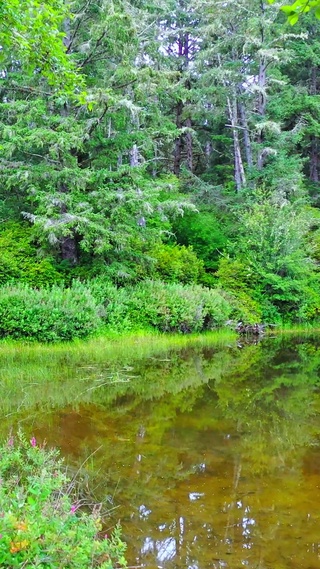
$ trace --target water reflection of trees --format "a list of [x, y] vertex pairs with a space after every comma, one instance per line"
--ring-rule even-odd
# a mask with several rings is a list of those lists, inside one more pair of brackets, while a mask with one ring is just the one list
[[[314, 453], [320, 428], [318, 419], [320, 352], [317, 342], [290, 340], [280, 338], [240, 349], [234, 346], [172, 351], [144, 360], [97, 366], [93, 369], [79, 372], [60, 381], [58, 390], [49, 381], [45, 393], [34, 391], [30, 400], [17, 394], [20, 416], [26, 426], [61, 447], [76, 465], [95, 449], [101, 448], [85, 466], [90, 486], [99, 498], [106, 498], [111, 506], [122, 505], [114, 512], [114, 518], [121, 518], [124, 529], [131, 538], [130, 555], [137, 558], [137, 563], [157, 563], [165, 567], [258, 567], [289, 568], [290, 548], [299, 543], [297, 567], [312, 565], [318, 547], [316, 502], [320, 497], [315, 473], [311, 474], [308, 453]], [[12, 408], [4, 398], [0, 404], [4, 412]], [[6, 426], [15, 422], [8, 416]]]

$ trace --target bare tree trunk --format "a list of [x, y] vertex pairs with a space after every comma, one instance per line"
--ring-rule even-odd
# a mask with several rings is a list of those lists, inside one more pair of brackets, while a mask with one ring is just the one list
[[251, 142], [248, 126], [246, 111], [244, 103], [241, 100], [238, 105], [240, 117], [241, 125], [243, 130], [243, 134], [244, 146], [246, 158], [247, 163], [250, 168], [253, 166], [253, 162]]
[[[174, 160], [173, 171], [176, 176], [179, 176], [180, 172], [182, 156], [182, 151], [183, 143], [182, 134], [175, 140], [174, 156]], [[177, 128], [181, 128], [182, 124], [182, 120], [183, 104], [180, 99], [177, 104], [176, 111], [176, 124]]]
[[[313, 135], [312, 134], [311, 141], [310, 158], [310, 162], [309, 177], [312, 182], [319, 182], [319, 140], [317, 136]], [[311, 68], [310, 95], [317, 95], [317, 79], [318, 69], [316, 65]]]
[[[186, 139], [187, 159], [187, 166], [188, 168], [192, 173], [193, 169], [193, 146], [192, 133], [188, 131], [186, 134]], [[191, 118], [187, 118], [186, 121], [186, 126], [191, 129], [192, 127], [192, 123]]]
[[[227, 96], [227, 113], [232, 131], [234, 152], [234, 178], [237, 192], [239, 192], [242, 188], [246, 186], [246, 178], [243, 163], [240, 144], [239, 135], [238, 112], [238, 103], [236, 93], [236, 86], [234, 86], [233, 95], [231, 100], [230, 96]], [[218, 58], [219, 66], [222, 67], [220, 54], [218, 54]], [[226, 88], [229, 88], [227, 83], [224, 79], [223, 83]]]
[[[186, 133], [185, 140], [186, 140], [187, 160], [187, 167], [192, 173], [193, 169], [193, 139], [191, 130]], [[189, 33], [186, 33], [184, 39], [184, 49], [185, 69], [187, 73], [189, 69], [190, 58], [189, 49]], [[188, 128], [192, 129], [192, 120], [189, 113], [189, 117], [185, 120], [185, 124]], [[187, 78], [185, 85], [188, 90], [191, 90], [191, 83], [190, 78]], [[191, 102], [189, 99], [185, 104], [190, 107]]]
[[[78, 251], [77, 242], [75, 234], [67, 236], [63, 236], [60, 240], [60, 246], [61, 256], [62, 260], [67, 260], [73, 265], [77, 264], [78, 260]], [[63, 194], [67, 194], [69, 190], [65, 184], [61, 184], [60, 190], [61, 196], [61, 202], [60, 211], [62, 216], [67, 213], [67, 207], [63, 199]]]
[[240, 191], [246, 184], [246, 180], [241, 151], [238, 127], [238, 123], [237, 102], [235, 94], [232, 102], [228, 96], [227, 103], [228, 115], [230, 123], [232, 129], [234, 152], [234, 177], [237, 191]]
[[266, 72], [267, 66], [265, 57], [261, 57], [259, 62], [258, 85], [259, 89], [258, 96], [258, 102], [257, 109], [258, 113], [261, 117], [265, 117], [266, 111]]
[[130, 151], [130, 166], [133, 167], [137, 167], [139, 164], [139, 152], [138, 148], [136, 144], [134, 144]]
[[317, 137], [313, 135], [311, 139], [310, 165], [310, 168], [309, 177], [312, 182], [318, 182], [319, 180], [319, 148], [318, 139]]
[[212, 154], [212, 149], [213, 151], [212, 144], [210, 141], [207, 141], [205, 145], [204, 152], [205, 156], [206, 164], [209, 165]]
[[66, 236], [68, 237], [63, 237], [60, 242], [61, 258], [68, 261], [73, 265], [77, 264], [78, 260], [78, 255], [77, 244], [76, 240], [74, 236]]

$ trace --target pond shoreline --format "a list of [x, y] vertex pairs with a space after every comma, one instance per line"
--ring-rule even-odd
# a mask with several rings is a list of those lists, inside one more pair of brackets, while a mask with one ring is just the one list
[[[42, 350], [59, 351], [66, 348], [77, 351], [86, 348], [90, 349], [94, 346], [116, 346], [123, 343], [142, 346], [148, 344], [156, 344], [160, 347], [164, 348], [169, 347], [181, 347], [193, 344], [216, 344], [242, 337], [232, 328], [225, 326], [212, 331], [186, 334], [178, 333], [166, 333], [148, 329], [137, 330], [130, 332], [115, 332], [107, 330], [83, 339], [75, 339], [70, 341], [48, 342], [41, 342], [34, 340], [21, 338], [17, 339], [7, 338], [0, 339], [0, 351], [4, 348], [15, 350], [21, 347], [28, 349], [38, 349]], [[259, 336], [260, 339], [276, 335], [286, 334], [311, 334], [320, 332], [320, 324], [317, 322], [313, 324], [294, 325], [286, 324], [270, 328], [266, 328], [265, 332]], [[246, 336], [250, 337], [250, 333]]]

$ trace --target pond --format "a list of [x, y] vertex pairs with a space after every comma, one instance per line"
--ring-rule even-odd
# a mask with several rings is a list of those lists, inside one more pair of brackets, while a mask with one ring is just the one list
[[96, 350], [93, 343], [87, 349], [14, 347], [1, 346], [0, 353], [2, 396], [0, 402], [1, 430], [3, 435], [20, 424], [28, 433], [59, 447], [66, 458], [71, 472], [81, 467], [82, 482], [92, 499], [102, 501], [109, 514], [106, 531], [120, 519], [128, 546], [127, 557], [129, 567], [176, 569], [236, 569], [244, 567], [252, 569], [315, 569], [320, 567], [320, 390], [320, 337], [298, 337], [280, 336], [249, 345], [231, 338], [213, 342], [208, 339], [160, 346], [155, 339], [151, 345], [106, 347], [101, 342]]

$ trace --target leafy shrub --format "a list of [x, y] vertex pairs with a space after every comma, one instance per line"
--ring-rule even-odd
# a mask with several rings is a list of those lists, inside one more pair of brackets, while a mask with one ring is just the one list
[[88, 288], [76, 281], [68, 290], [58, 286], [39, 290], [33, 289], [27, 285], [14, 286], [6, 285], [0, 289], [0, 337], [23, 338], [47, 342], [86, 337], [101, 325], [100, 308]]
[[27, 567], [31, 569], [48, 567], [52, 569], [60, 567], [71, 569], [87, 569], [91, 568], [110, 569], [116, 566], [125, 567], [124, 551], [126, 545], [121, 541], [118, 527], [111, 536], [98, 537], [102, 529], [97, 507], [91, 514], [81, 511], [72, 490], [73, 486], [63, 472], [61, 460], [57, 451], [39, 447], [33, 437], [29, 443], [21, 434], [14, 438], [10, 437], [0, 448], [0, 508], [1, 516], [0, 551], [1, 567], [9, 569]]
[[116, 296], [111, 295], [105, 300], [106, 312], [106, 322], [109, 327], [118, 330], [126, 330], [149, 327], [154, 328], [162, 332], [181, 332], [185, 333], [209, 330], [223, 325], [228, 318], [231, 310], [230, 304], [218, 291], [207, 289], [198, 285], [189, 286], [178, 284], [168, 284], [158, 281], [146, 281], [134, 287], [119, 290]]
[[319, 312], [320, 282], [315, 263], [308, 257], [305, 244], [307, 231], [312, 221], [309, 210], [300, 209], [294, 204], [278, 204], [263, 198], [261, 203], [256, 203], [240, 215], [242, 232], [237, 241], [230, 249], [230, 257], [221, 259], [217, 275], [221, 288], [232, 293], [236, 299], [243, 300], [246, 305], [245, 294], [253, 307], [255, 302], [264, 322], [276, 322], [284, 318], [293, 321], [317, 317]]
[[15, 223], [11, 222], [2, 225], [0, 233], [0, 284], [3, 284], [14, 281], [24, 282], [37, 287], [54, 284], [61, 281], [61, 276], [48, 257], [44, 258], [39, 257], [37, 249], [33, 242], [34, 238], [33, 231], [26, 223]]
[[192, 247], [198, 258], [204, 261], [205, 268], [209, 270], [215, 270], [217, 269], [221, 251], [225, 248], [227, 240], [226, 234], [222, 227], [220, 222], [215, 213], [207, 211], [200, 211], [199, 213], [191, 212], [186, 212], [183, 217], [176, 219], [173, 226], [174, 233], [179, 244]]
[[176, 245], [160, 244], [150, 252], [150, 256], [154, 258], [155, 262], [155, 268], [154, 272], [155, 278], [167, 282], [179, 282], [184, 284], [197, 283], [203, 271], [203, 261], [199, 259], [191, 247], [188, 247]]

